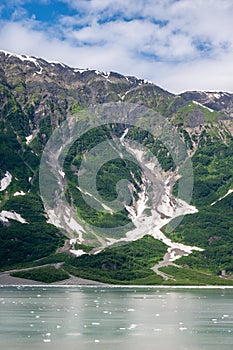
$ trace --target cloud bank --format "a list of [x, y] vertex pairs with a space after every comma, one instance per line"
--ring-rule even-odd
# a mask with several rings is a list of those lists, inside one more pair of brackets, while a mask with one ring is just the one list
[[42, 0], [38, 1], [30, 0], [3, 0], [0, 6], [0, 34], [1, 42], [0, 49], [42, 57], [49, 60], [59, 60], [74, 67], [99, 69], [105, 71], [115, 71], [128, 75], [133, 75], [150, 80], [164, 88], [174, 92], [180, 92], [186, 90], [214, 90], [233, 91], [233, 37], [232, 33], [233, 25], [233, 0], [225, 0], [114, 0]]

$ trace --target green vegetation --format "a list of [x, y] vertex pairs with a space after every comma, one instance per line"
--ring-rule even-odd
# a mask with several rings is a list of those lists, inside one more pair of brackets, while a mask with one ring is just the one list
[[70, 111], [71, 115], [74, 115], [75, 114], [83, 111], [83, 107], [81, 107], [77, 101], [74, 101], [72, 105], [70, 107]]
[[233, 144], [232, 140], [227, 143], [215, 142], [208, 139], [203, 146], [198, 149], [192, 158], [194, 173], [194, 179], [193, 202], [198, 208], [208, 206], [226, 193], [228, 189], [233, 188], [233, 153], [232, 155]]
[[[233, 273], [233, 221], [232, 217], [233, 205], [233, 194], [211, 205], [233, 188], [233, 139], [224, 122], [219, 121], [224, 115], [217, 111], [213, 112], [191, 101], [185, 102], [181, 96], [175, 96], [151, 84], [138, 83], [134, 78], [121, 79], [118, 75], [111, 75], [111, 82], [100, 76], [96, 77], [94, 72], [87, 72], [80, 81], [76, 80], [74, 72], [65, 74], [63, 66], [60, 74], [58, 65], [50, 70], [57, 69], [56, 74], [51, 74], [47, 66], [49, 80], [42, 81], [32, 74], [32, 69], [21, 62], [18, 66], [15, 62], [11, 64], [1, 65], [0, 80], [0, 176], [9, 171], [12, 175], [12, 182], [5, 191], [0, 192], [0, 210], [16, 211], [29, 223], [23, 224], [10, 219], [8, 223], [0, 224], [0, 269], [35, 267], [48, 264], [63, 263], [62, 267], [46, 266], [25, 271], [18, 271], [15, 275], [48, 283], [68, 278], [67, 272], [83, 277], [110, 283], [135, 284], [231, 284]], [[84, 124], [91, 123], [83, 107], [106, 102], [120, 101], [120, 96], [124, 96], [125, 101], [145, 105], [162, 114], [173, 121], [188, 150], [197, 149], [192, 159], [194, 172], [194, 185], [192, 203], [200, 210], [196, 214], [186, 216], [179, 226], [169, 235], [172, 240], [204, 248], [204, 252], [196, 252], [177, 261], [183, 268], [168, 267], [161, 269], [176, 279], [165, 282], [150, 269], [162, 258], [168, 247], [148, 236], [138, 241], [109, 248], [97, 255], [85, 255], [78, 258], [68, 254], [56, 254], [56, 250], [63, 245], [65, 238], [62, 232], [47, 222], [47, 218], [40, 198], [38, 173], [41, 154], [55, 127], [59, 126], [68, 115], [76, 115]], [[125, 209], [113, 214], [92, 197], [96, 205], [95, 209], [88, 206], [79, 188], [78, 174], [81, 164], [90, 150], [102, 142], [112, 142], [117, 156], [100, 167], [96, 179], [97, 192], [107, 203], [118, 199], [118, 204], [124, 202], [124, 191], [132, 201], [138, 198], [138, 192], [142, 183], [142, 171], [139, 165], [128, 159], [121, 159], [121, 150], [114, 140], [120, 137], [125, 129], [129, 129], [126, 139], [135, 141], [149, 149], [156, 157], [165, 172], [175, 171], [176, 165], [168, 148], [158, 139], [141, 128], [140, 121], [133, 127], [123, 124], [115, 124], [104, 126], [90, 130], [72, 145], [65, 159], [64, 169], [66, 176], [66, 199], [77, 208], [77, 216], [86, 222], [96, 227], [95, 233], [100, 233], [102, 227], [107, 228], [105, 235], [111, 238], [111, 227], [118, 227], [121, 238], [127, 230], [123, 225], [132, 224]], [[76, 244], [75, 248], [90, 252], [95, 244], [89, 231], [85, 237], [89, 240], [90, 246]], [[129, 190], [127, 183], [122, 192], [117, 192], [117, 184], [122, 178], [133, 183]], [[87, 162], [96, 169], [101, 162], [101, 156], [95, 155]], [[48, 190], [54, 193], [55, 189], [48, 173]], [[95, 195], [84, 180], [86, 196]], [[26, 137], [33, 133], [34, 137], [30, 144], [26, 145]], [[14, 197], [16, 191], [23, 191], [25, 196]], [[91, 167], [84, 163], [84, 171], [91, 171]], [[155, 119], [147, 122], [156, 123], [156, 112]], [[228, 278], [218, 278], [221, 274]], [[59, 76], [63, 76], [61, 85]], [[149, 215], [150, 209], [144, 211]], [[114, 239], [119, 237], [114, 233]]]
[[166, 147], [159, 139], [155, 139], [153, 135], [152, 135], [147, 131], [135, 126], [130, 128], [128, 133], [127, 136], [130, 140], [134, 140], [140, 144], [145, 146], [158, 160], [163, 170], [167, 171], [170, 170], [174, 170], [176, 166], [170, 152], [169, 151]]
[[171, 266], [170, 266], [159, 269], [170, 276], [173, 276], [175, 280], [171, 279], [170, 279], [162, 284], [169, 285], [204, 285], [202, 286], [211, 285], [233, 285], [233, 280], [219, 277], [193, 269], [185, 267], [181, 267], [179, 268]]
[[[95, 195], [89, 187], [89, 177], [87, 177], [87, 172], [92, 172], [91, 168], [98, 169], [102, 160], [103, 154], [96, 154], [93, 156], [89, 156], [87, 163], [83, 162], [83, 158], [87, 156], [87, 152], [102, 142], [110, 139], [113, 144], [112, 150], [116, 154], [116, 158], [105, 163], [98, 171], [96, 181], [96, 185], [98, 193], [105, 201], [110, 202], [117, 199], [119, 205], [124, 202], [124, 198], [132, 198], [131, 202], [138, 197], [139, 186], [142, 182], [141, 178], [142, 172], [139, 165], [127, 159], [122, 160], [119, 156], [121, 151], [114, 143], [114, 137], [121, 136], [125, 126], [118, 124], [103, 126], [90, 130], [72, 145], [65, 159], [64, 168], [68, 185], [66, 194], [67, 200], [71, 201], [71, 198], [77, 209], [78, 215], [88, 223], [97, 227], [111, 228], [124, 226], [131, 223], [128, 217], [128, 212], [124, 209], [113, 214], [103, 209], [99, 202], [95, 199]], [[170, 154], [164, 145], [158, 140], [156, 140], [144, 130], [135, 127], [131, 127], [127, 136], [130, 140], [134, 140], [145, 145], [158, 159], [162, 167], [166, 171], [176, 168]], [[123, 179], [131, 182], [133, 186], [130, 191], [126, 182], [123, 190], [119, 192], [116, 191], [117, 183]], [[88, 197], [92, 194], [92, 201], [98, 210], [91, 207], [87, 204], [83, 197]], [[83, 174], [79, 173], [79, 179], [82, 180], [82, 194], [78, 186], [79, 186], [77, 174], [82, 163]], [[119, 151], [114, 151], [114, 147]], [[111, 207], [111, 202], [107, 207]], [[84, 194], [85, 192], [90, 194]]]
[[217, 117], [222, 116], [222, 113], [214, 111], [213, 112], [206, 108], [199, 105], [192, 101], [190, 101], [181, 107], [175, 112], [175, 116], [173, 122], [177, 125], [187, 127], [191, 121], [192, 124], [194, 122], [191, 120], [196, 120], [200, 124], [209, 123], [211, 124], [217, 122]]
[[76, 259], [70, 261], [63, 266], [65, 270], [74, 275], [85, 278], [111, 283], [138, 283], [141, 279], [145, 280], [147, 278], [154, 283], [159, 283], [163, 280], [150, 269], [159, 261], [160, 261], [165, 253], [167, 248], [164, 244], [150, 236], [146, 236], [139, 240], [131, 243], [111, 247], [96, 255], [84, 255]]
[[47, 267], [42, 267], [23, 271], [19, 271], [12, 273], [11, 272], [11, 276], [28, 279], [37, 281], [45, 283], [52, 283], [64, 280], [69, 278], [69, 276], [67, 272], [60, 268], [56, 268], [53, 266], [45, 266]]
[[6, 268], [22, 262], [29, 262], [49, 255], [62, 245], [65, 239], [54, 226], [47, 223], [44, 214], [42, 203], [40, 197], [32, 194], [28, 194], [25, 196], [19, 196], [7, 201], [4, 207], [0, 208], [3, 210], [13, 210], [20, 214], [29, 224], [23, 224], [13, 220], [10, 220], [10, 224], [6, 226], [7, 225], [0, 224], [0, 268]]
[[203, 270], [216, 275], [220, 274], [224, 269], [228, 275], [233, 274], [233, 256], [232, 252], [233, 242], [233, 218], [232, 214], [233, 208], [233, 195], [231, 194], [214, 205], [201, 209], [199, 213], [185, 216], [182, 222], [170, 236], [174, 240], [185, 243], [189, 245], [194, 245], [205, 249], [203, 252], [196, 252], [179, 260], [178, 263], [189, 266], [191, 268], [195, 268], [199, 270]]
[[[84, 175], [79, 175], [82, 181], [82, 191], [94, 196], [91, 201], [95, 203], [97, 210], [89, 206], [84, 199], [85, 195], [76, 187], [79, 186], [77, 174], [81, 164], [83, 155], [100, 143], [106, 141], [108, 138], [112, 140], [111, 135], [112, 131], [111, 127], [103, 126], [89, 131], [73, 144], [68, 153], [65, 160], [64, 167], [67, 179], [67, 198], [72, 198], [77, 208], [78, 215], [88, 223], [97, 227], [103, 227], [107, 228], [123, 226], [130, 223], [128, 216], [128, 212], [124, 209], [113, 214], [108, 211], [103, 211], [103, 208], [97, 200], [94, 199], [95, 195], [89, 185], [89, 177], [86, 176], [86, 171], [92, 173], [92, 167], [98, 169], [102, 159], [103, 154], [90, 156], [87, 163], [84, 162]], [[130, 193], [126, 183], [123, 191], [117, 194], [116, 187], [117, 183], [122, 179], [130, 181], [136, 190], [140, 189], [137, 183], [141, 183], [141, 170], [139, 166], [130, 160], [122, 160], [116, 151], [116, 158], [104, 164], [99, 170], [97, 174], [96, 183], [98, 194], [107, 202], [116, 200], [118, 196], [118, 203], [120, 206], [125, 197], [125, 193], [128, 193], [128, 198], [137, 198], [137, 192]]]

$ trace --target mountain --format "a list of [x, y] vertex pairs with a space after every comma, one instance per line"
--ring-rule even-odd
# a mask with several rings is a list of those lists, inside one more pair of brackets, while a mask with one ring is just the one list
[[65, 279], [71, 275], [112, 283], [157, 284], [232, 284], [233, 260], [232, 210], [233, 206], [233, 94], [225, 92], [208, 92], [192, 91], [175, 95], [145, 80], [112, 72], [72, 68], [58, 62], [48, 62], [42, 59], [0, 51], [0, 136], [1, 140], [0, 175], [0, 260], [2, 270], [24, 269], [13, 274], [47, 282]]

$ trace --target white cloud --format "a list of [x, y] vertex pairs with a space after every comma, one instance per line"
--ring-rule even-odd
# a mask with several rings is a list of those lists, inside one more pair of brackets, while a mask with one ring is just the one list
[[78, 12], [74, 16], [61, 15], [58, 19], [55, 27], [47, 23], [40, 24], [34, 18], [28, 19], [20, 7], [16, 9], [24, 19], [15, 21], [11, 20], [3, 22], [0, 29], [1, 48], [10, 51], [43, 57], [50, 60], [59, 60], [69, 65], [82, 68], [90, 67], [102, 70], [113, 70], [124, 74], [133, 75], [151, 80], [169, 90], [176, 92], [193, 89], [212, 90], [224, 90], [233, 91], [233, 82], [231, 78], [233, 71], [233, 4], [232, 0], [177, 0], [90, 0], [62, 0]]

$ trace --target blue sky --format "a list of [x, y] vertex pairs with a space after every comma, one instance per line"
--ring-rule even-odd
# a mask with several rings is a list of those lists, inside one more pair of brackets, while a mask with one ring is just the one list
[[104, 71], [115, 71], [128, 75], [132, 75], [150, 80], [164, 88], [174, 92], [180, 92], [186, 90], [212, 90], [233, 91], [233, 0], [227, 0], [60, 0], [2, 0], [0, 4], [0, 49], [21, 54], [26, 54], [63, 62], [71, 66], [81, 68], [92, 68]]

